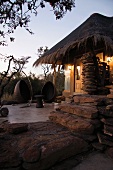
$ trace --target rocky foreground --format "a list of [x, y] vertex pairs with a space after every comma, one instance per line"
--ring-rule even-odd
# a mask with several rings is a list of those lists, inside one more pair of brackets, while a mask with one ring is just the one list
[[[78, 154], [83, 153], [89, 150], [90, 148], [89, 144], [84, 140], [80, 138], [76, 137], [72, 134], [65, 128], [64, 127], [54, 123], [50, 122], [37, 122], [39, 123], [21, 124], [14, 124], [4, 123], [0, 125], [0, 170], [8, 169], [9, 170], [30, 170], [28, 169], [36, 170], [34, 169], [42, 170], [47, 169], [51, 167], [57, 163], [62, 161], [68, 158]], [[77, 163], [76, 161], [75, 164]]]
[[[105, 96], [91, 96], [87, 95], [82, 96], [78, 95], [78, 96], [73, 97], [73, 102], [64, 104], [59, 106], [56, 111], [51, 112], [49, 118], [50, 120], [47, 122], [41, 122], [25, 124], [24, 123], [14, 124], [10, 124], [6, 122], [0, 124], [0, 170], [48, 170], [46, 169], [56, 170], [54, 165], [59, 164], [67, 159], [75, 157], [80, 155], [82, 156], [88, 152], [98, 150], [107, 154], [113, 159], [113, 100], [109, 99]], [[79, 163], [78, 159], [74, 159], [73, 163], [71, 167]], [[65, 166], [64, 170], [70, 170], [69, 163], [69, 161], [67, 167]], [[57, 166], [59, 170], [61, 168]]]

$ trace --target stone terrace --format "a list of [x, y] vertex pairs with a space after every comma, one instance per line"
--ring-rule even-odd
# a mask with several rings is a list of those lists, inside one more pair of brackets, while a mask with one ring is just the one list
[[[56, 164], [68, 158], [86, 153], [92, 150], [99, 150], [109, 155], [113, 159], [113, 113], [113, 101], [105, 96], [75, 95], [70, 103], [60, 104], [58, 109], [52, 111], [49, 115], [49, 120], [45, 122], [29, 123], [16, 123], [11, 124], [6, 122], [0, 124], [0, 169], [3, 170], [7, 169], [12, 170], [38, 170], [45, 170], [50, 168]], [[75, 161], [75, 164], [72, 165], [75, 166], [78, 162]]]

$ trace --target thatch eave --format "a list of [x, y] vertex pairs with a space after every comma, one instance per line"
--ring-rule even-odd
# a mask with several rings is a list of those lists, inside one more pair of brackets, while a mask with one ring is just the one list
[[[109, 56], [112, 56], [113, 54], [113, 17], [107, 17], [100, 14], [93, 14], [83, 23], [62, 40], [59, 42], [43, 55], [43, 56], [36, 60], [33, 66], [37, 66], [40, 64], [60, 64], [74, 60], [79, 57], [85, 53], [93, 51], [95, 53], [101, 49], [102, 49], [105, 54]], [[71, 58], [71, 60], [67, 60], [70, 58]]]
[[[66, 45], [62, 48], [59, 49], [51, 54], [42, 56], [41, 58], [37, 59], [35, 63], [34, 64], [35, 68], [36, 67], [40, 64], [61, 64], [63, 59], [65, 62], [65, 58], [69, 56], [70, 50], [71, 50], [75, 48], [77, 51], [77, 55], [75, 52], [75, 57], [73, 58], [77, 58], [78, 57], [78, 53], [82, 54], [81, 55], [85, 53], [86, 52], [90, 52], [86, 47], [90, 46], [88, 44], [89, 39], [91, 39], [93, 43], [93, 48], [94, 52], [99, 50], [98, 49], [97, 46], [99, 42], [105, 45], [99, 48], [104, 49], [104, 53], [109, 56], [112, 56], [113, 54], [113, 40], [109, 37], [101, 35], [95, 35], [94, 37], [94, 35], [91, 37], [87, 37], [84, 39], [82, 39], [78, 41], [78, 40], [74, 42], [70, 42], [72, 43]], [[81, 48], [83, 48], [83, 53], [81, 49]]]

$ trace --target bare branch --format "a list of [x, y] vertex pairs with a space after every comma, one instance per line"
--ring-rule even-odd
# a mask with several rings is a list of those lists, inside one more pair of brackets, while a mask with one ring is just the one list
[[[33, 34], [34, 33], [30, 30], [28, 24], [29, 26], [30, 18], [31, 14], [33, 14], [36, 16], [37, 16], [39, 7], [40, 8], [42, 8], [46, 7], [46, 3], [49, 3], [51, 7], [56, 18], [56, 19], [60, 19], [65, 15], [67, 11], [71, 11], [74, 6], [75, 8], [75, 0], [0, 0], [0, 23], [3, 27], [1, 31], [0, 29], [0, 37], [4, 37], [9, 34], [9, 35], [13, 33], [16, 29], [18, 27], [22, 27], [26, 29], [29, 33]], [[7, 29], [6, 33], [2, 30], [6, 29], [5, 30]], [[3, 43], [0, 43], [0, 45], [3, 45]]]
[[[4, 55], [2, 59], [8, 60], [8, 63], [7, 70], [1, 73], [0, 74], [0, 100], [3, 94], [4, 90], [4, 89], [8, 83], [9, 83], [11, 79], [16, 73], [21, 72], [22, 72], [23, 69], [25, 65], [28, 61], [28, 60], [30, 57], [31, 56], [25, 57], [21, 57], [20, 59], [16, 59], [12, 56], [5, 56], [4, 58]], [[11, 70], [12, 68], [12, 72]]]

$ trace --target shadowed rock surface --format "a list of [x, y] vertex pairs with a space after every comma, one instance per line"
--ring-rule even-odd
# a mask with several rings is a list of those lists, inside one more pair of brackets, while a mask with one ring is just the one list
[[[97, 100], [93, 103], [88, 102], [80, 104], [65, 103], [65, 106], [59, 104], [56, 111], [54, 104], [50, 105], [44, 105], [44, 108], [36, 108], [34, 103], [30, 107], [17, 105], [13, 106], [8, 106], [9, 110], [9, 114], [7, 118], [1, 118], [0, 129], [0, 170], [36, 170], [34, 169], [43, 170], [72, 170], [72, 168], [76, 168], [78, 164], [83, 162], [86, 160], [85, 166], [87, 170], [100, 170], [99, 168], [109, 170], [113, 169], [113, 132], [112, 125], [113, 123], [112, 116], [110, 117], [111, 113], [113, 113], [112, 103], [109, 99], [104, 99], [102, 106], [100, 102], [102, 98], [100, 97], [99, 101]], [[93, 100], [94, 96], [89, 96], [87, 99], [85, 97], [85, 101], [89, 101], [89, 97]], [[105, 166], [105, 162], [108, 160], [109, 162], [109, 166]], [[95, 118], [95, 114], [94, 110], [97, 110], [98, 114]], [[80, 108], [87, 108], [88, 113]], [[93, 154], [91, 160], [89, 153]], [[77, 113], [72, 111], [77, 108]], [[97, 154], [99, 161], [95, 159]], [[5, 120], [9, 120], [12, 124], [9, 123]], [[85, 170], [83, 165], [81, 170]], [[67, 105], [68, 106], [67, 113], [66, 111]], [[36, 122], [34, 123], [28, 123], [31, 122]], [[108, 113], [110, 113], [107, 118]], [[111, 159], [107, 158], [110, 157]]]
[[49, 168], [55, 164], [73, 156], [84, 152], [88, 151], [90, 148], [87, 142], [80, 138], [76, 137], [70, 133], [67, 129], [62, 126], [56, 124], [51, 122], [36, 122], [38, 123], [34, 123], [24, 124], [26, 123], [18, 124], [13, 124], [5, 123], [0, 125], [1, 132], [0, 135], [0, 170], [7, 169], [27, 169], [25, 170], [34, 169], [32, 170], [38, 169], [40, 170]]

